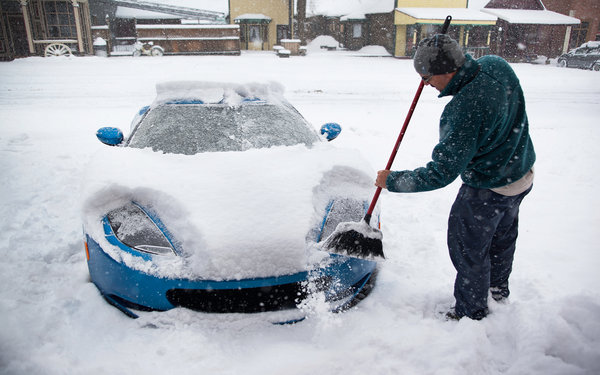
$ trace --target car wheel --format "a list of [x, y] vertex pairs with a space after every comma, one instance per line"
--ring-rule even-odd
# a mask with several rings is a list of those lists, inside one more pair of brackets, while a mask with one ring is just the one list
[[567, 67], [567, 63], [566, 60], [562, 59], [564, 60], [559, 60], [558, 62], [558, 66], [561, 67]]
[[151, 55], [154, 56], [163, 56], [164, 53], [162, 49], [157, 47], [155, 47], [151, 49]]
[[596, 71], [600, 71], [600, 63], [596, 63], [592, 66], [592, 70]]
[[132, 55], [134, 56], [132, 57], [140, 57], [142, 53], [140, 50], [135, 50]]

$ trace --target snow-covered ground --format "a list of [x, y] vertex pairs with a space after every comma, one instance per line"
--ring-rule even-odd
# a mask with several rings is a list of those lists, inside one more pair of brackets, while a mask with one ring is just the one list
[[[0, 374], [19, 374], [355, 374], [600, 374], [600, 251], [599, 174], [600, 145], [600, 74], [596, 72], [526, 64], [513, 65], [524, 88], [537, 157], [535, 189], [524, 201], [521, 211], [521, 229], [512, 278], [510, 304], [491, 304], [491, 315], [482, 321], [445, 322], [436, 312], [452, 305], [453, 270], [445, 244], [446, 219], [460, 182], [438, 191], [405, 195], [385, 193], [381, 197], [385, 252], [388, 259], [383, 262], [378, 284], [370, 296], [349, 313], [331, 315], [315, 305], [307, 320], [295, 325], [278, 326], [263, 321], [260, 315], [206, 315], [182, 309], [146, 314], [134, 321], [106, 303], [89, 280], [83, 245], [78, 188], [84, 175], [83, 167], [102, 145], [94, 136], [100, 126], [115, 126], [126, 130], [136, 110], [154, 100], [156, 83], [167, 80], [280, 81], [286, 88], [286, 97], [316, 126], [335, 120], [345, 128], [335, 144], [361, 150], [376, 170], [385, 164], [419, 82], [411, 61], [379, 57], [358, 57], [332, 51], [281, 60], [272, 53], [243, 53], [240, 57], [226, 56], [120, 57], [30, 58], [0, 63], [0, 355]], [[396, 169], [418, 167], [426, 163], [437, 138], [437, 121], [447, 99], [438, 99], [436, 90], [426, 87], [394, 165]]]

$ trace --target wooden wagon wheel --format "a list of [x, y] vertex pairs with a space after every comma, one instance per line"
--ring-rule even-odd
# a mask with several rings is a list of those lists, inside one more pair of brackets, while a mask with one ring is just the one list
[[72, 56], [72, 52], [70, 48], [66, 45], [61, 43], [50, 43], [45, 49], [45, 57], [56, 56]]

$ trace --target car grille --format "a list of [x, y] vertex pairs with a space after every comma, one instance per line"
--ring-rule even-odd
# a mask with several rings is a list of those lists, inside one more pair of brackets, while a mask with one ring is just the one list
[[210, 313], [249, 313], [273, 311], [295, 308], [299, 302], [306, 298], [307, 293], [301, 282], [262, 287], [238, 289], [214, 289], [210, 290], [194, 289], [174, 289], [168, 290], [166, 296], [171, 304], [199, 311]]

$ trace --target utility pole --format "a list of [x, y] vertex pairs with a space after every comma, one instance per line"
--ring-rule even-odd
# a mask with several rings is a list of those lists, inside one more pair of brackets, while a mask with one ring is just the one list
[[302, 40], [302, 42], [305, 42], [305, 37], [306, 39], [305, 32], [306, 10], [306, 0], [297, 0], [297, 13], [298, 35], [298, 39]]

